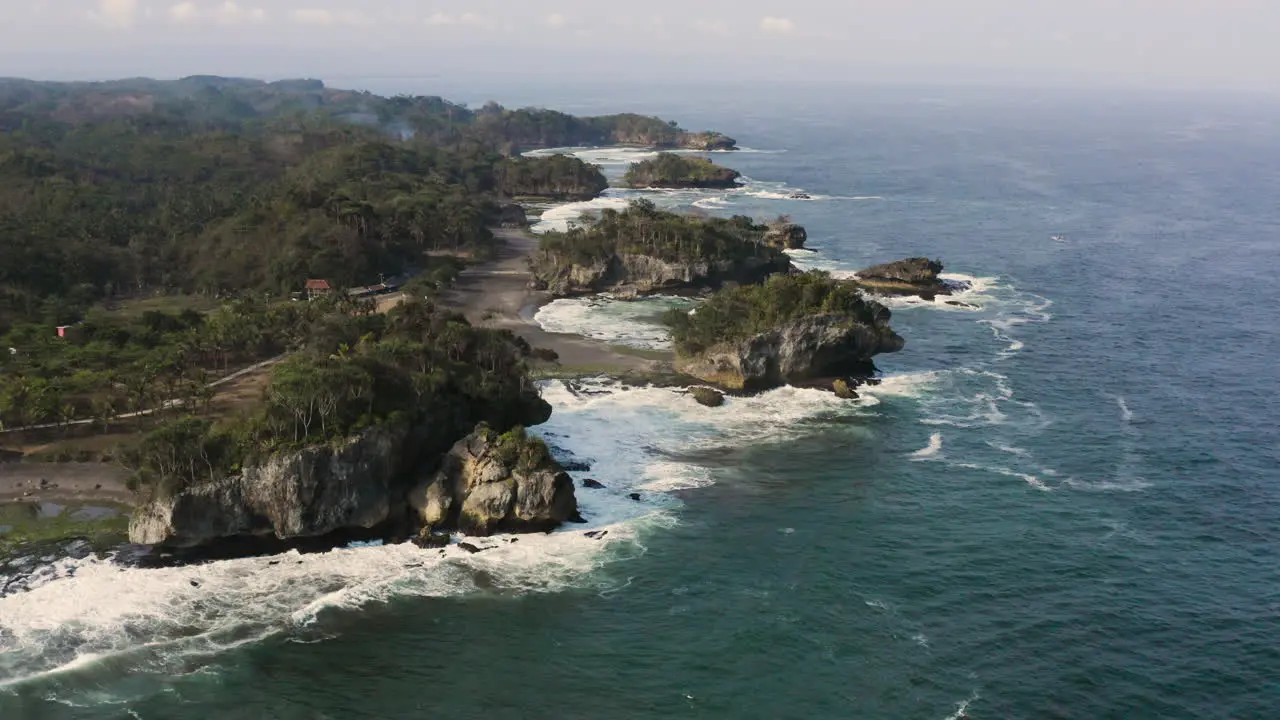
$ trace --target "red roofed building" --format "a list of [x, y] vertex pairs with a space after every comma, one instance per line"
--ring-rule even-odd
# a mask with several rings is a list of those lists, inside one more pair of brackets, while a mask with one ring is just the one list
[[333, 290], [330, 284], [327, 280], [319, 279], [310, 279], [306, 281], [305, 288], [308, 300], [321, 296], [327, 295]]

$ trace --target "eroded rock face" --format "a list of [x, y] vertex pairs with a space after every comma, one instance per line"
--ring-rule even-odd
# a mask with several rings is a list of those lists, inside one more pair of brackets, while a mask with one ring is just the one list
[[780, 254], [773, 256], [761, 255], [734, 261], [671, 262], [647, 255], [633, 254], [618, 254], [587, 264], [560, 264], [546, 262], [545, 267], [533, 266], [534, 286], [559, 296], [569, 296], [611, 291], [623, 295], [639, 295], [717, 287], [727, 282], [746, 284], [759, 282], [773, 274], [791, 270], [790, 260]]
[[954, 288], [938, 277], [943, 269], [942, 262], [921, 257], [915, 257], [866, 268], [857, 273], [859, 283], [874, 291], [888, 294], [907, 295], [917, 295], [929, 299], [940, 294], [950, 294]]
[[419, 522], [426, 528], [455, 528], [470, 535], [489, 535], [495, 532], [534, 532], [550, 530], [578, 516], [572, 480], [538, 440], [516, 433], [501, 435], [483, 426], [452, 446], [438, 471], [410, 491], [408, 501]]
[[807, 239], [807, 231], [803, 226], [795, 223], [786, 222], [770, 224], [768, 231], [764, 234], [764, 241], [769, 244], [784, 249], [803, 249]]
[[704, 151], [727, 150], [733, 150], [737, 148], [736, 140], [726, 135], [716, 132], [685, 132], [680, 135], [677, 144], [680, 148]]
[[391, 487], [401, 468], [404, 442], [409, 431], [375, 429], [338, 444], [320, 445], [271, 457], [259, 465], [245, 467], [241, 474], [198, 485], [143, 503], [133, 513], [128, 532], [132, 543], [189, 548], [232, 536], [271, 535], [279, 539], [322, 536], [346, 528], [371, 528], [387, 520], [392, 498]]
[[505, 227], [525, 227], [529, 224], [526, 211], [521, 205], [514, 203], [508, 203], [501, 206], [500, 211], [500, 223]]
[[729, 389], [755, 391], [816, 379], [868, 375], [875, 371], [870, 359], [877, 354], [895, 352], [902, 349], [905, 343], [888, 325], [890, 311], [882, 308], [873, 324], [859, 322], [842, 315], [815, 315], [790, 321], [776, 328], [744, 340], [720, 344], [692, 357], [677, 357], [676, 367], [679, 371]]

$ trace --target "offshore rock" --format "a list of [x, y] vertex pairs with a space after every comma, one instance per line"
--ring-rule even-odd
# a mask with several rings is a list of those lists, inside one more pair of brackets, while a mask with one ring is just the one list
[[280, 539], [321, 536], [346, 528], [372, 528], [389, 519], [392, 482], [400, 470], [407, 430], [375, 429], [338, 443], [315, 446], [271, 456], [260, 464], [245, 467], [241, 473], [155, 497], [134, 510], [128, 531], [131, 543], [190, 548], [224, 538], [239, 536], [273, 536]]
[[937, 276], [943, 271], [943, 264], [939, 261], [921, 257], [915, 257], [866, 268], [857, 273], [858, 283], [873, 291], [893, 295], [916, 295], [931, 301], [937, 295], [948, 295], [954, 289]]
[[572, 479], [551, 456], [542, 441], [526, 436], [521, 429], [501, 435], [482, 425], [469, 435], [456, 443], [445, 457], [439, 471], [410, 491], [408, 501], [419, 522], [426, 528], [456, 528], [470, 535], [489, 535], [495, 532], [538, 532], [551, 530], [577, 517], [577, 506]]
[[872, 323], [859, 322], [844, 315], [814, 315], [788, 321], [777, 327], [743, 340], [722, 343], [695, 355], [677, 357], [676, 370], [729, 389], [752, 391], [760, 391], [788, 384], [826, 378], [868, 376], [875, 371], [870, 359], [875, 355], [900, 351], [906, 342], [888, 326], [890, 312], [881, 306]]
[[690, 393], [697, 402], [702, 405], [708, 407], [718, 407], [724, 405], [725, 399], [723, 393], [711, 388], [703, 387], [695, 387], [690, 390]]

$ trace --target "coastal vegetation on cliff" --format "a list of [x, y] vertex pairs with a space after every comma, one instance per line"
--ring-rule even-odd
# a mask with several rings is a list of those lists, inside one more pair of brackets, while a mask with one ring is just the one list
[[767, 228], [746, 217], [712, 218], [661, 211], [648, 200], [637, 200], [624, 210], [605, 209], [597, 216], [585, 216], [567, 231], [545, 233], [530, 263], [535, 285], [560, 296], [610, 290], [628, 290], [640, 293], [686, 290], [717, 286], [725, 282], [757, 282], [771, 274], [789, 270], [791, 260], [779, 249], [763, 242]]
[[598, 168], [570, 155], [555, 154], [544, 157], [523, 157], [511, 159], [497, 166], [497, 186], [501, 193], [508, 197], [540, 197], [564, 200], [587, 200], [595, 197], [608, 187], [608, 182]]
[[720, 166], [704, 158], [693, 156], [684, 156], [671, 153], [660, 153], [654, 158], [632, 164], [624, 177], [624, 181], [628, 186], [636, 188], [733, 188], [740, 175], [737, 171]]
[[680, 353], [695, 354], [721, 343], [745, 339], [778, 327], [792, 320], [817, 315], [835, 315], [853, 322], [871, 324], [888, 313], [882, 305], [865, 299], [855, 283], [833, 279], [828, 274], [818, 271], [774, 276], [761, 284], [738, 286], [717, 291], [692, 312], [678, 309], [668, 311], [663, 317], [671, 332], [674, 346]]
[[531, 348], [508, 331], [472, 327], [460, 316], [434, 308], [430, 303], [410, 300], [384, 315], [333, 313], [316, 321], [301, 350], [273, 368], [260, 402], [243, 414], [216, 420], [189, 415], [166, 423], [146, 434], [130, 457], [141, 483], [172, 493], [194, 483], [213, 481], [255, 459], [319, 443], [339, 441], [378, 426], [431, 424], [430, 437], [420, 439], [418, 452], [442, 452], [481, 421], [501, 430], [545, 421], [551, 412], [528, 377], [525, 361]]

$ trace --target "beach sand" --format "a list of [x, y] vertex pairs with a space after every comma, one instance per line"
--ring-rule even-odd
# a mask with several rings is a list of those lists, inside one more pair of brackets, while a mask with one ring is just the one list
[[56, 502], [70, 504], [105, 502], [123, 505], [133, 505], [136, 501], [135, 495], [126, 485], [127, 472], [112, 463], [41, 463], [7, 462], [0, 464], [0, 503], [22, 502]]
[[443, 299], [444, 303], [462, 312], [473, 325], [509, 329], [537, 348], [547, 348], [558, 353], [560, 367], [590, 369], [612, 374], [643, 374], [669, 371], [670, 362], [621, 352], [605, 344], [576, 335], [546, 332], [532, 319], [538, 308], [552, 299], [547, 293], [530, 290], [527, 257], [538, 248], [538, 239], [528, 229], [494, 229], [494, 234], [502, 243], [498, 257], [493, 261], [465, 269]]

